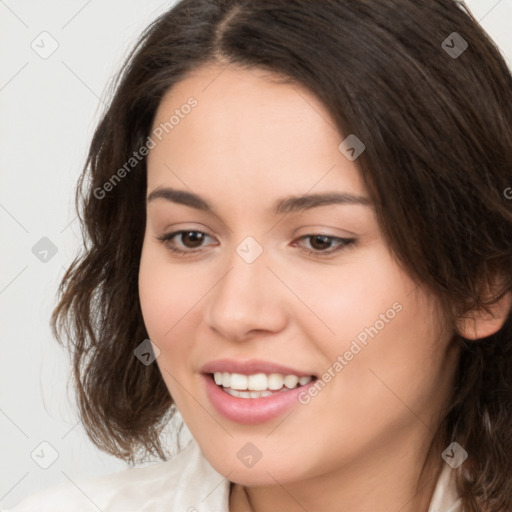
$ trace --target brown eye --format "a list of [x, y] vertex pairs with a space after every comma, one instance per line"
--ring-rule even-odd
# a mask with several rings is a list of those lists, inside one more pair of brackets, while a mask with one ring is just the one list
[[298, 240], [309, 240], [309, 244], [304, 249], [308, 254], [322, 257], [323, 256], [327, 257], [353, 246], [357, 240], [353, 238], [350, 239], [331, 236], [323, 234], [310, 234], [302, 237]]
[[202, 242], [204, 239], [204, 233], [197, 231], [185, 231], [180, 233], [181, 241], [185, 247], [191, 248], [195, 248], [200, 247]]
[[156, 239], [166, 245], [167, 249], [173, 253], [186, 255], [188, 253], [195, 253], [202, 248], [205, 238], [211, 238], [209, 235], [203, 232], [195, 230], [181, 230], [158, 237]]
[[310, 237], [310, 245], [316, 250], [322, 251], [329, 248], [331, 245], [333, 240], [332, 237], [327, 236], [323, 235], [315, 235]]

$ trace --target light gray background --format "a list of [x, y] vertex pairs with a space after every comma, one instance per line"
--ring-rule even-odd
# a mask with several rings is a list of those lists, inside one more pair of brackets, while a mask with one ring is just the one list
[[[50, 314], [55, 304], [57, 285], [76, 252], [80, 240], [78, 223], [74, 211], [74, 187], [82, 167], [93, 130], [103, 109], [108, 84], [144, 27], [159, 14], [174, 4], [173, 0], [70, 0], [66, 1], [0, 0], [0, 219], [2, 258], [0, 269], [0, 298], [2, 343], [0, 405], [0, 446], [1, 452], [0, 507], [10, 507], [32, 492], [57, 483], [117, 471], [127, 467], [123, 462], [99, 452], [87, 438], [75, 415], [72, 389], [67, 390], [69, 367], [67, 355], [52, 337], [49, 326]], [[512, 0], [469, 0], [467, 4], [496, 42], [510, 63], [512, 59]], [[44, 263], [33, 254], [32, 247], [45, 236], [58, 248], [56, 254]], [[45, 56], [53, 44], [59, 46], [52, 55], [42, 58], [30, 45]], [[59, 456], [46, 470], [41, 467], [50, 463], [54, 454]]]

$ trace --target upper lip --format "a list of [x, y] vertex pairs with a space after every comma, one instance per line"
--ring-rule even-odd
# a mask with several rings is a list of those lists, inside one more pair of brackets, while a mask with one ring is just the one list
[[269, 361], [259, 360], [254, 359], [250, 360], [220, 359], [206, 363], [201, 369], [201, 373], [209, 373], [222, 372], [235, 373], [249, 375], [260, 373], [270, 374], [275, 373], [286, 375], [295, 375], [299, 377], [316, 376], [310, 372], [306, 372], [283, 365]]

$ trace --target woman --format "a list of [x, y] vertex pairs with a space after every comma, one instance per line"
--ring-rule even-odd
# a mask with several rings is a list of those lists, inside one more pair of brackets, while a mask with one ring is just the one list
[[[512, 359], [512, 175], [512, 78], [503, 58], [472, 16], [452, 0], [338, 0], [330, 2], [259, 0], [184, 0], [149, 26], [125, 65], [110, 106], [96, 130], [77, 195], [85, 229], [85, 251], [66, 273], [52, 320], [56, 336], [67, 339], [72, 354], [81, 417], [91, 439], [102, 450], [134, 464], [149, 454], [166, 462], [51, 489], [30, 498], [12, 510], [78, 510], [299, 511], [503, 512], [512, 509], [511, 435]], [[179, 455], [169, 458], [160, 434], [177, 409], [194, 438]]]

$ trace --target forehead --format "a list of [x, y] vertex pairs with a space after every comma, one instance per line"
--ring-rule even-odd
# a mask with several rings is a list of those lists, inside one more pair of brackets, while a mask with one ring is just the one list
[[[224, 68], [213, 65], [207, 65], [193, 70], [187, 77], [176, 84], [164, 95], [156, 114], [154, 127], [167, 123], [172, 114], [186, 108], [187, 102], [193, 97], [198, 103], [189, 114], [180, 119], [180, 130], [176, 124], [168, 135], [174, 139], [190, 134], [188, 128], [193, 129], [196, 135], [208, 135], [207, 139], [218, 141], [231, 137], [233, 144], [250, 135], [255, 144], [261, 141], [268, 141], [269, 135], [278, 136], [280, 142], [298, 137], [313, 139], [319, 132], [323, 138], [328, 134], [330, 139], [339, 140], [339, 134], [330, 115], [318, 98], [300, 85], [279, 83], [283, 79], [277, 75], [257, 69], [246, 69], [230, 66]], [[287, 149], [293, 150], [301, 149], [293, 146]]]
[[[278, 83], [281, 78], [258, 69], [245, 69], [229, 66], [225, 68], [210, 65], [196, 69], [166, 93], [156, 113], [153, 129], [168, 126], [148, 157], [148, 191], [160, 186], [187, 187], [202, 195], [210, 196], [221, 194], [249, 202], [291, 193], [304, 194], [313, 188], [334, 190], [363, 195], [364, 187], [356, 164], [346, 159], [338, 148], [343, 138], [337, 129], [330, 114], [317, 97], [299, 85]], [[192, 108], [188, 107], [192, 97], [196, 105]], [[168, 122], [174, 116], [173, 123]]]

